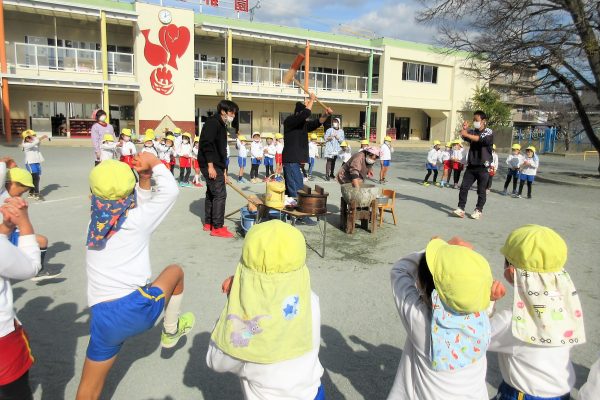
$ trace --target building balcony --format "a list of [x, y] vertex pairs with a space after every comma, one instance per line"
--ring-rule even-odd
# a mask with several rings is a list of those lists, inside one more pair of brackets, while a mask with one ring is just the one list
[[[102, 74], [102, 58], [101, 51], [96, 50], [80, 49], [21, 43], [8, 44], [7, 51], [7, 61], [14, 73], [20, 70], [41, 71], [62, 71], [89, 74]], [[108, 74], [115, 75], [134, 76], [134, 58], [133, 54], [114, 52], [108, 52]]]
[[[259, 88], [271, 88], [298, 89], [297, 85], [293, 82], [287, 84], [282, 81], [287, 71], [286, 69], [234, 64], [232, 68], [232, 83], [242, 87], [246, 86], [248, 91], [253, 91]], [[310, 72], [309, 89], [317, 93], [327, 92], [329, 97], [336, 97], [336, 95], [367, 95], [368, 77], [314, 72]], [[197, 81], [209, 83], [223, 83], [226, 78], [226, 69], [224, 63], [205, 61], [195, 61], [195, 77]], [[373, 77], [373, 84], [372, 93], [378, 93], [378, 79]], [[299, 70], [296, 75], [296, 80], [303, 82], [304, 73]]]
[[547, 114], [542, 112], [537, 111], [535, 112], [513, 112], [512, 117], [513, 123], [517, 123], [524, 124], [522, 123], [531, 124], [543, 124], [547, 123], [548, 119]]
[[523, 96], [507, 94], [501, 94], [500, 99], [504, 102], [508, 104], [528, 106], [532, 106], [535, 107], [539, 105], [539, 101], [537, 96], [533, 95]]

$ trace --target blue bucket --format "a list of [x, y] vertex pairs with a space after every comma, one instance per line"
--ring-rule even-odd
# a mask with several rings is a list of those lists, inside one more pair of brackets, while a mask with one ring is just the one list
[[240, 220], [240, 224], [242, 229], [246, 234], [250, 228], [254, 225], [256, 217], [256, 212], [250, 212], [247, 207], [242, 207], [240, 210], [241, 217]]

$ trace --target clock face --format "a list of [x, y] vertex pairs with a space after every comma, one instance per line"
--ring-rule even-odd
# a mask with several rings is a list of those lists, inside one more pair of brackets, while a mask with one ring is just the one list
[[158, 16], [159, 16], [160, 23], [167, 24], [171, 23], [172, 19], [172, 15], [170, 11], [165, 9], [164, 9], [160, 11]]

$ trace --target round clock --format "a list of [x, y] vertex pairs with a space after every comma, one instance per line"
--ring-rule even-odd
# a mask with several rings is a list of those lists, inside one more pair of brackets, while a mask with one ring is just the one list
[[172, 20], [172, 15], [170, 11], [166, 9], [162, 9], [158, 14], [159, 20], [162, 24], [170, 24]]

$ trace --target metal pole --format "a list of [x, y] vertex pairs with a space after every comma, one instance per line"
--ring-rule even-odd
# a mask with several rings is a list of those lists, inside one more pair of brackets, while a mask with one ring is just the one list
[[101, 35], [101, 43], [102, 63], [103, 89], [103, 94], [102, 105], [104, 110], [107, 114], [107, 119], [110, 119], [109, 91], [108, 84], [108, 62], [107, 39], [106, 14], [104, 10], [100, 11]]
[[226, 68], [227, 70], [227, 82], [226, 97], [228, 100], [232, 100], [231, 90], [232, 86], [232, 70], [233, 72], [232, 64], [233, 60], [232, 53], [232, 33], [231, 29], [228, 29], [227, 34], [226, 46], [227, 50]]
[[372, 83], [373, 73], [374, 55], [373, 50], [371, 50], [369, 58], [368, 70], [367, 91], [367, 96], [368, 102], [366, 112], [366, 116], [365, 127], [366, 125], [365, 134], [365, 139], [369, 140], [370, 138], [371, 117], [372, 109], [371, 99], [372, 97]]
[[8, 81], [5, 75], [7, 71], [6, 51], [5, 44], [5, 36], [3, 6], [3, 0], [0, 0], [0, 71], [2, 75], [1, 83], [2, 87], [2, 99], [3, 121], [3, 125], [6, 141], [10, 142], [12, 138], [10, 112], [9, 90]]

